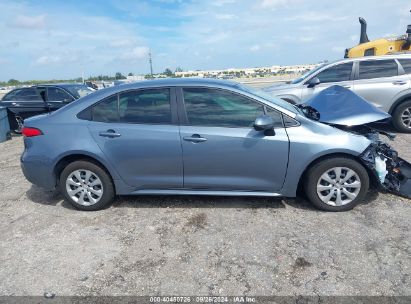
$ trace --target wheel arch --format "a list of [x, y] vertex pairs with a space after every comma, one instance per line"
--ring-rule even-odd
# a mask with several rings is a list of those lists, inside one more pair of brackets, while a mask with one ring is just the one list
[[396, 108], [401, 104], [406, 101], [411, 101], [411, 93], [409, 93], [401, 97], [394, 102], [390, 108], [388, 113], [391, 115], [392, 115]]
[[86, 154], [78, 153], [74, 153], [76, 154], [72, 154], [66, 155], [59, 160], [54, 167], [53, 172], [55, 176], [56, 184], [60, 183], [59, 182], [60, 176], [62, 172], [67, 165], [76, 161], [87, 161], [92, 163], [100, 167], [107, 173], [111, 180], [114, 188], [114, 191], [116, 186], [112, 174], [105, 164], [96, 158]]
[[325, 160], [328, 159], [340, 157], [343, 157], [351, 159], [357, 162], [365, 169], [368, 174], [370, 181], [370, 185], [375, 186], [379, 183], [378, 182], [376, 178], [376, 175], [372, 172], [370, 168], [365, 165], [361, 160], [359, 156], [356, 156], [352, 154], [341, 152], [333, 152], [335, 153], [331, 153], [319, 156], [310, 162], [305, 168], [299, 178], [297, 189], [297, 193], [302, 193], [303, 185], [304, 180], [306, 177], [307, 172], [314, 166], [320, 162]]

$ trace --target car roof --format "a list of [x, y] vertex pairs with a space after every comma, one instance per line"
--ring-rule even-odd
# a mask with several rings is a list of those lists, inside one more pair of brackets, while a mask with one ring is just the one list
[[73, 102], [63, 108], [67, 111], [80, 111], [96, 103], [96, 101], [101, 100], [115, 94], [130, 90], [149, 89], [153, 89], [165, 87], [200, 87], [221, 89], [225, 89], [243, 94], [250, 97], [258, 100], [263, 103], [269, 104], [283, 113], [293, 118], [296, 116], [296, 112], [292, 111], [281, 105], [253, 93], [248, 90], [241, 84], [236, 82], [225, 80], [206, 78], [161, 78], [163, 79], [146, 80], [118, 85], [98, 90], [93, 93], [78, 99], [83, 102]]
[[406, 53], [408, 54], [392, 54], [388, 55], [372, 56], [368, 56], [351, 58], [347, 58], [339, 60], [332, 61], [325, 64], [323, 65], [325, 66], [332, 65], [332, 64], [348, 62], [361, 61], [371, 60], [390, 59], [411, 59], [411, 52], [410, 54]]
[[43, 84], [39, 84], [32, 87], [43, 86], [51, 86], [66, 87], [70, 87], [74, 86], [85, 85], [82, 83], [47, 83]]
[[241, 84], [231, 81], [218, 79], [204, 78], [163, 78], [161, 79], [145, 80], [129, 83], [121, 84], [112, 88], [120, 87], [121, 90], [145, 87], [150, 87], [183, 86], [198, 86], [223, 87], [238, 88]]

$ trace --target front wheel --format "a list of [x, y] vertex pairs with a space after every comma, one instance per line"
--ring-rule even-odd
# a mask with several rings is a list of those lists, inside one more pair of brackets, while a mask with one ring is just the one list
[[395, 109], [392, 116], [393, 116], [393, 124], [395, 128], [399, 131], [409, 133], [411, 133], [411, 100], [402, 103]]
[[353, 159], [341, 157], [336, 157], [323, 160], [310, 168], [305, 176], [304, 185], [305, 192], [309, 200], [319, 209], [327, 211], [345, 211], [353, 208], [364, 199], [369, 187], [369, 177], [367, 172], [363, 166]]
[[60, 176], [60, 191], [71, 205], [78, 209], [90, 211], [102, 209], [112, 203], [114, 196], [114, 187], [111, 179], [107, 172], [99, 166], [91, 162], [85, 161], [76, 161], [69, 164], [62, 172]]

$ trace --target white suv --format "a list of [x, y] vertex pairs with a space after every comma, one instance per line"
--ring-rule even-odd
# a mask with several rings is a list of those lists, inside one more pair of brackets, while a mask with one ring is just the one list
[[397, 130], [405, 132], [411, 133], [411, 54], [403, 54], [399, 55], [372, 56], [359, 58], [346, 59], [330, 63], [317, 67], [299, 78], [286, 85], [271, 86], [264, 90], [287, 101], [294, 104], [303, 103], [313, 95], [328, 87], [335, 85], [339, 85], [350, 89], [371, 103], [392, 115], [393, 119], [393, 123]]

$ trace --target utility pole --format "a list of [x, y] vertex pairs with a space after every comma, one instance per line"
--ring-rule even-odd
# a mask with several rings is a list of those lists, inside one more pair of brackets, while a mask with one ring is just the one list
[[149, 57], [150, 71], [151, 76], [153, 79], [153, 71], [152, 62], [152, 58], [151, 49], [149, 52]]
[[81, 69], [82, 77], [81, 75], [82, 81], [83, 84], [85, 80], [84, 77], [84, 63], [81, 63]]

